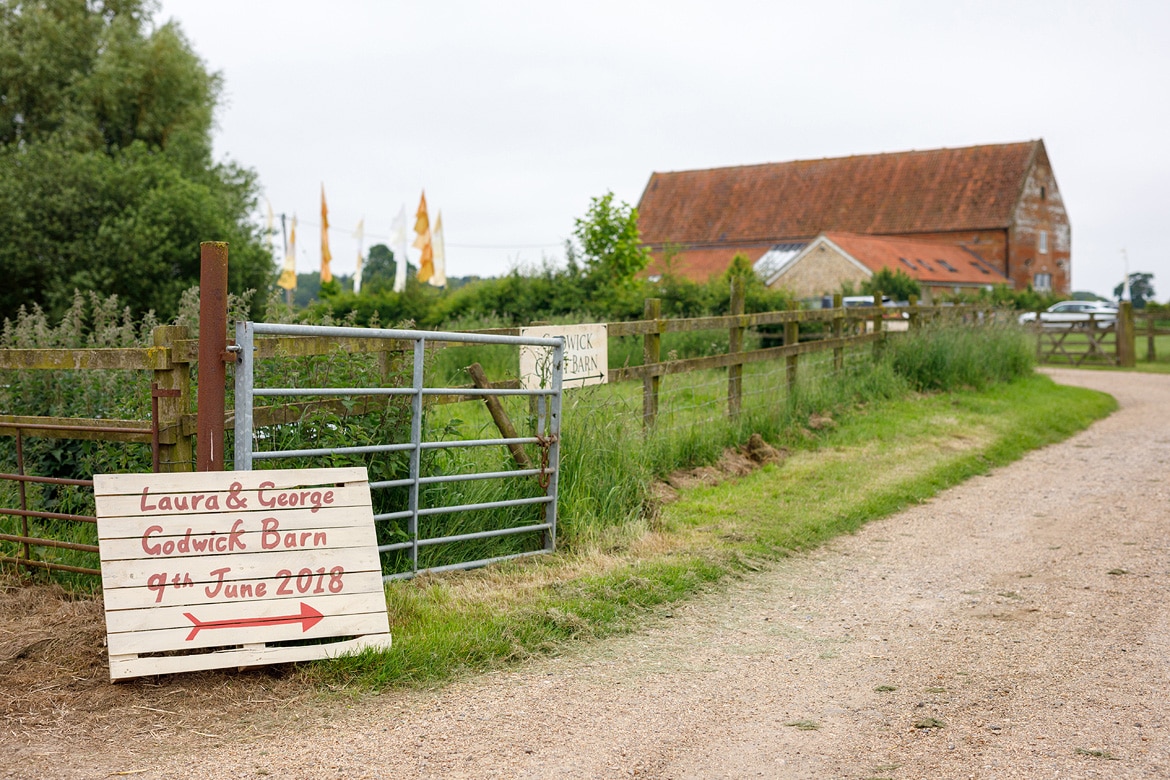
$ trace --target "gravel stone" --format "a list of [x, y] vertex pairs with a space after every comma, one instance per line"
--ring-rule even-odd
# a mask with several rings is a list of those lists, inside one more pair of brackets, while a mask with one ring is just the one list
[[7, 748], [9, 776], [177, 778], [745, 778], [1170, 778], [1170, 375], [1050, 370], [1058, 381], [1111, 392], [1122, 410], [1076, 436], [804, 555], [795, 556], [722, 592], [671, 608], [672, 619], [654, 619], [640, 632], [431, 691], [391, 692], [313, 713], [311, 700], [280, 709], [262, 732], [226, 721], [213, 738], [175, 729], [167, 739], [58, 742], [52, 733]]

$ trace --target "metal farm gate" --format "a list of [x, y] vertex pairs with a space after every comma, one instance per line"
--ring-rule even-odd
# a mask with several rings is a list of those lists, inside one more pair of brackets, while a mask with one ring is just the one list
[[[371, 491], [404, 488], [410, 492], [407, 509], [374, 515], [376, 524], [404, 522], [408, 541], [378, 545], [381, 555], [402, 551], [409, 555], [410, 571], [385, 574], [383, 580], [405, 579], [420, 573], [475, 568], [508, 559], [550, 552], [555, 549], [562, 389], [563, 340], [559, 338], [534, 338], [504, 335], [237, 322], [236, 345], [228, 348], [237, 353], [235, 374], [234, 469], [252, 471], [255, 461], [385, 453], [409, 453], [409, 477], [370, 482]], [[309, 397], [410, 396], [410, 440], [362, 446], [285, 450], [257, 450], [253, 429], [254, 400], [259, 397]], [[394, 340], [411, 344], [410, 386], [388, 387], [255, 387], [255, 352], [257, 336], [302, 337]], [[427, 387], [424, 382], [425, 355], [428, 343], [455, 344], [508, 345], [548, 349], [551, 357], [540, 389]], [[536, 401], [536, 427], [534, 436], [469, 440], [426, 440], [423, 422], [424, 399], [439, 396], [528, 396]], [[441, 449], [515, 446], [535, 443], [543, 451], [539, 468], [423, 476], [422, 453]], [[535, 478], [543, 493], [534, 497], [447, 506], [421, 506], [420, 486], [478, 480]], [[544, 509], [537, 522], [514, 527], [438, 536], [420, 536], [420, 518], [530, 505]], [[543, 541], [539, 549], [419, 569], [419, 548], [514, 535], [540, 533]]]

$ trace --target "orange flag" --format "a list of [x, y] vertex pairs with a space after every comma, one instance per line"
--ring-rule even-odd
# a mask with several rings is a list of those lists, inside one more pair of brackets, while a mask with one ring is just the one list
[[417, 236], [413, 243], [414, 247], [421, 250], [421, 254], [417, 276], [420, 282], [427, 282], [434, 275], [434, 262], [431, 232], [424, 189], [416, 216], [416, 223], [414, 229]]
[[331, 254], [328, 243], [328, 229], [329, 225], [328, 221], [326, 200], [323, 185], [322, 183], [321, 188], [321, 263], [320, 280], [322, 284], [332, 281], [331, 264]]
[[431, 245], [431, 219], [427, 214], [427, 192], [425, 188], [420, 199], [418, 213], [414, 215], [414, 233], [418, 236], [414, 240], [414, 248], [422, 251], [422, 255], [419, 259], [419, 282], [425, 282], [434, 275], [435, 267], [434, 249]]

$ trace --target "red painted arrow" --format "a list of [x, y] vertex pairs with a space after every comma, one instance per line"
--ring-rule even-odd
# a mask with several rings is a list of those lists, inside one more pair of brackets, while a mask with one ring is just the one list
[[219, 620], [215, 621], [200, 621], [192, 613], [184, 613], [185, 617], [191, 620], [194, 625], [185, 641], [191, 641], [203, 629], [235, 628], [259, 626], [270, 626], [300, 622], [303, 624], [302, 631], [305, 632], [317, 624], [325, 616], [307, 603], [301, 602], [299, 614], [279, 616]]

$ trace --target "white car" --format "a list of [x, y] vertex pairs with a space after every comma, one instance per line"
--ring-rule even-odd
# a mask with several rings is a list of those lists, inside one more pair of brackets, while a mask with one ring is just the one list
[[[1040, 324], [1045, 329], [1088, 328], [1091, 322], [1098, 328], [1112, 327], [1116, 322], [1118, 311], [1117, 307], [1108, 303], [1097, 301], [1081, 301], [1071, 300], [1057, 303], [1040, 313]], [[1025, 312], [1018, 317], [1021, 325], [1035, 324], [1037, 316], [1037, 312]]]

